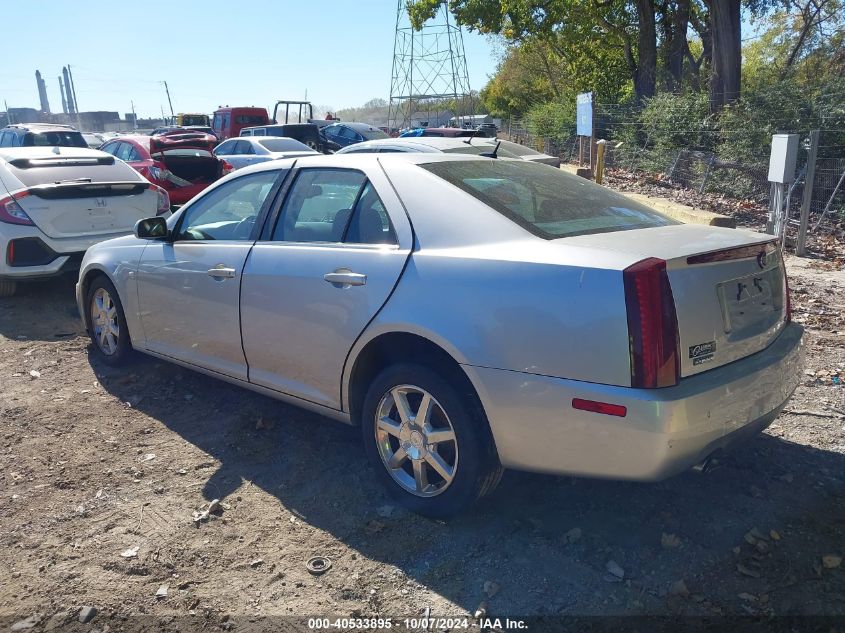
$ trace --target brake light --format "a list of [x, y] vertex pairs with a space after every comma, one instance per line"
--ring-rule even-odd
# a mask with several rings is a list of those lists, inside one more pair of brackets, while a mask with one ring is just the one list
[[671, 386], [678, 383], [680, 374], [680, 358], [678, 352], [678, 327], [675, 306], [666, 268], [666, 262], [656, 258], [649, 258], [629, 266], [623, 272], [629, 339], [629, 349], [631, 361], [632, 387], [653, 388]]
[[234, 166], [222, 159], [221, 158], [222, 168], [222, 173], [224, 176], [234, 171]]
[[29, 191], [23, 190], [6, 197], [0, 198], [0, 221], [8, 224], [27, 225], [33, 226], [35, 224], [21, 206], [18, 201], [30, 195]]
[[156, 192], [157, 196], [157, 210], [156, 215], [162, 215], [170, 211], [170, 201], [168, 192], [164, 189], [155, 185], [152, 185]]

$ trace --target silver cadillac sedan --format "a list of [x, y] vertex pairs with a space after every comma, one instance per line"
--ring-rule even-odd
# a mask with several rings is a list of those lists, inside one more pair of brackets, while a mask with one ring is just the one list
[[659, 480], [695, 466], [705, 470], [724, 449], [770, 425], [798, 385], [803, 363], [802, 328], [790, 320], [789, 294], [781, 252], [770, 236], [739, 230], [679, 224], [649, 208], [588, 181], [527, 161], [443, 154], [351, 154], [276, 161], [239, 170], [210, 187], [170, 218], [140, 220], [133, 235], [90, 247], [82, 263], [76, 297], [95, 351], [108, 364], [121, 365], [135, 349], [361, 427], [365, 449], [383, 483], [410, 509], [431, 516], [450, 516], [494, 489], [504, 468], [632, 480]]

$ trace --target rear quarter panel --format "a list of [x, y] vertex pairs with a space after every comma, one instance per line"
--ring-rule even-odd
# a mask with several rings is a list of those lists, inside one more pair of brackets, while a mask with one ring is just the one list
[[[419, 335], [439, 345], [461, 364], [500, 369], [621, 386], [630, 386], [627, 323], [621, 272], [573, 265], [514, 261], [479, 257], [477, 253], [419, 251], [413, 254], [393, 295], [360, 338], [352, 352], [352, 359], [372, 340], [384, 333], [405, 332]], [[348, 363], [348, 373], [355, 363]]]

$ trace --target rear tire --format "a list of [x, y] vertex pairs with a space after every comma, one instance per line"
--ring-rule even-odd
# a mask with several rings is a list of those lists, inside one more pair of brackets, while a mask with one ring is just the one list
[[17, 281], [12, 279], [0, 279], [0, 298], [9, 297], [14, 295], [17, 289]]
[[381, 482], [398, 502], [414, 512], [434, 518], [445, 518], [462, 511], [495, 488], [503, 472], [483, 409], [474, 394], [464, 393], [454, 385], [462, 384], [426, 366], [415, 364], [398, 364], [387, 367], [373, 381], [365, 397], [362, 409], [361, 427], [366, 452]]
[[105, 363], [112, 366], [119, 366], [124, 365], [129, 361], [132, 354], [132, 349], [123, 309], [117, 292], [113, 284], [104, 276], [98, 276], [91, 284], [87, 293], [85, 316], [89, 334], [97, 357]]

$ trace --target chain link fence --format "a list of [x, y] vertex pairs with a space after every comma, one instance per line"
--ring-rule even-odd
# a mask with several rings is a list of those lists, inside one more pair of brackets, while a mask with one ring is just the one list
[[[686, 190], [694, 200], [695, 194], [734, 201], [743, 206], [768, 207], [771, 194], [771, 183], [767, 180], [771, 137], [758, 136], [757, 142], [749, 142], [748, 130], [717, 127], [706, 120], [695, 126], [675, 130], [662, 128], [658, 139], [650, 134], [642, 119], [642, 111], [630, 106], [611, 104], [595, 104], [594, 138], [607, 140], [605, 162], [607, 172], [634, 174], [672, 188]], [[819, 128], [819, 141], [810, 207], [810, 231], [829, 232], [842, 229], [845, 221], [845, 128]], [[577, 163], [579, 159], [579, 138], [573, 134], [562, 134], [554, 138], [535, 136], [523, 121], [514, 118], [505, 124], [502, 131], [512, 140], [551, 155], [559, 156], [564, 163]], [[798, 220], [803, 199], [811, 128], [791, 129], [785, 115], [783, 122], [776, 121], [771, 125], [780, 133], [798, 133], [801, 143], [796, 168], [796, 179], [787, 189], [789, 217]]]

